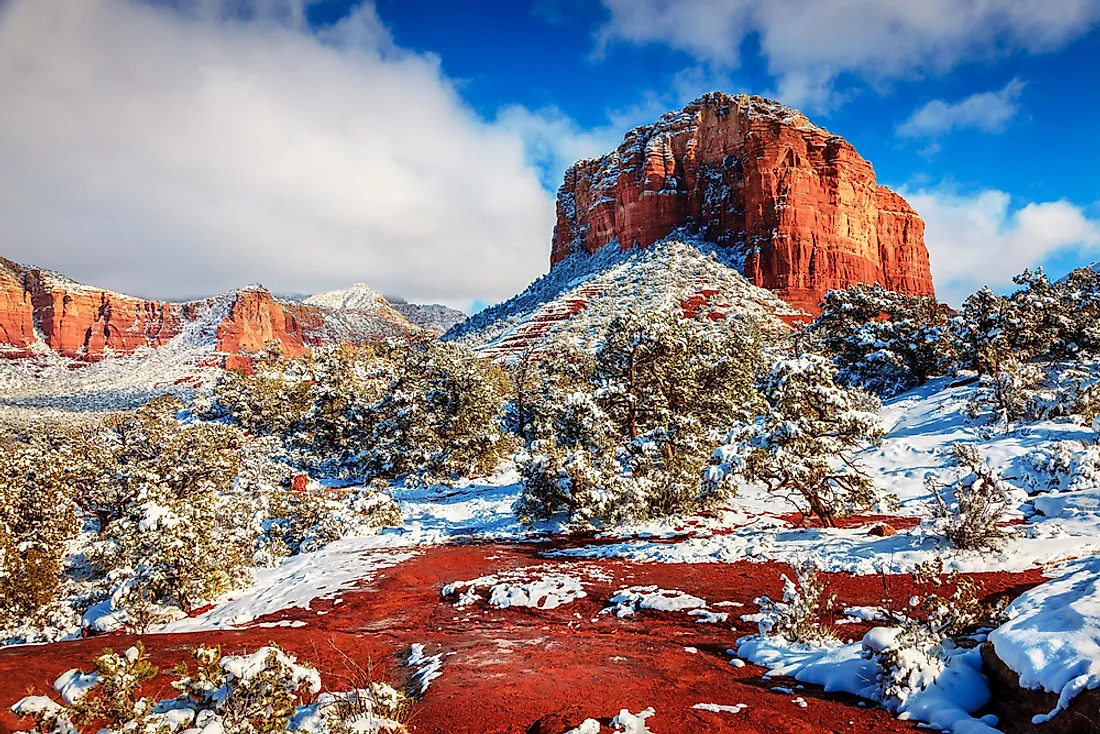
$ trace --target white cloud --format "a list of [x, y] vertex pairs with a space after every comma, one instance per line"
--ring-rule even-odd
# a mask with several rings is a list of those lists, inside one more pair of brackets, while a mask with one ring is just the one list
[[1010, 195], [1000, 190], [985, 190], [970, 194], [960, 194], [946, 187], [911, 190], [901, 187], [901, 192], [926, 222], [925, 240], [929, 250], [934, 281], [939, 299], [956, 306], [968, 295], [984, 284], [996, 289], [1010, 287], [1012, 277], [1026, 268], [1034, 268], [1053, 256], [1072, 254], [1084, 262], [1100, 257], [1100, 220], [1088, 217], [1083, 209], [1065, 200], [1027, 204], [1020, 208], [1013, 208]]
[[999, 91], [975, 93], [957, 102], [948, 102], [938, 99], [930, 101], [915, 111], [896, 131], [903, 137], [933, 137], [961, 128], [973, 128], [988, 132], [1000, 132], [1019, 111], [1019, 99], [1025, 85], [1021, 80], [1014, 79]]
[[1057, 49], [1090, 30], [1100, 19], [1100, 3], [1092, 0], [835, 0], [602, 0], [611, 16], [598, 35], [600, 50], [615, 42], [662, 43], [709, 64], [732, 67], [739, 63], [742, 43], [752, 35], [758, 36], [760, 53], [766, 60], [769, 72], [778, 78], [777, 95], [787, 104], [822, 110], [838, 102], [833, 86], [837, 76], [850, 72], [877, 86], [894, 79], [947, 72], [966, 60], [1016, 52], [1037, 53]]
[[0, 215], [5, 223], [4, 256], [61, 270], [90, 283], [167, 299], [227, 290], [256, 280], [279, 292], [313, 292], [361, 281], [415, 301], [439, 301], [466, 308], [475, 297], [490, 301], [509, 296], [546, 269], [554, 204], [525, 159], [523, 141], [513, 130], [481, 120], [464, 104], [434, 57], [399, 50], [368, 4], [319, 34], [307, 31], [303, 14], [306, 0], [193, 0], [185, 12], [124, 0], [23, 0], [10, 5], [0, 19]]

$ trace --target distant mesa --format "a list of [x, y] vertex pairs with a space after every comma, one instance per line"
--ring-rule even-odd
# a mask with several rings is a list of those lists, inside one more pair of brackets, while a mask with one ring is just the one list
[[681, 228], [690, 228], [703, 240], [730, 250], [741, 271], [754, 284], [772, 291], [797, 308], [816, 313], [821, 298], [828, 290], [860, 283], [878, 283], [891, 290], [914, 295], [934, 295], [922, 220], [901, 196], [877, 183], [873, 168], [844, 139], [820, 128], [798, 111], [761, 97], [713, 92], [649, 125], [632, 129], [616, 150], [596, 159], [581, 160], [567, 171], [557, 199], [557, 218], [550, 259], [553, 268], [574, 253], [592, 254], [610, 245], [625, 249], [649, 246]]
[[28, 357], [48, 351], [70, 358], [93, 360], [110, 353], [125, 354], [144, 348], [159, 348], [186, 341], [188, 347], [204, 346], [231, 365], [240, 361], [224, 357], [256, 353], [272, 341], [279, 343], [287, 356], [299, 356], [309, 348], [328, 343], [364, 343], [419, 330], [379, 296], [365, 308], [341, 308], [274, 297], [265, 287], [254, 285], [220, 296], [181, 303], [150, 301], [78, 283], [54, 272], [22, 265], [0, 257], [0, 357]]

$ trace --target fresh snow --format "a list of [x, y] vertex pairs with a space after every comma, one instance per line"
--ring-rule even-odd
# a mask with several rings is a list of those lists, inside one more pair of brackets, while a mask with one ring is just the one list
[[304, 303], [339, 310], [376, 310], [390, 307], [387, 300], [380, 294], [372, 289], [367, 284], [359, 283], [346, 288], [312, 295], [304, 299]]
[[1008, 610], [1011, 620], [989, 633], [988, 637], [1000, 659], [1020, 676], [1020, 686], [1031, 689], [1040, 689], [1059, 694], [1058, 706], [1048, 714], [1035, 717], [1035, 724], [1043, 723], [1068, 706], [1072, 699], [1082, 691], [1100, 687], [1100, 555], [1070, 564], [1059, 577], [1029, 590], [1013, 601]]
[[519, 571], [448, 584], [441, 592], [444, 597], [458, 596], [455, 606], [467, 606], [483, 598], [476, 590], [480, 588], [488, 589], [488, 604], [494, 608], [524, 607], [540, 609], [553, 609], [587, 596], [578, 577], [556, 574], [539, 575], [533, 580], [522, 580], [526, 573], [526, 568]]
[[415, 670], [413, 677], [417, 685], [417, 695], [422, 696], [428, 689], [432, 681], [442, 676], [442, 668], [443, 658], [452, 653], [438, 653], [430, 656], [425, 654], [425, 646], [421, 643], [413, 643], [410, 647], [408, 666]]
[[[778, 637], [754, 636], [744, 638], [739, 642], [738, 655], [752, 663], [769, 668], [769, 675], [792, 677], [801, 682], [821, 686], [825, 692], [846, 692], [880, 703], [875, 686], [876, 663], [864, 657], [865, 644], [873, 643], [882, 628], [870, 631], [866, 642], [820, 647], [791, 642]], [[920, 720], [954, 734], [993, 734], [997, 731], [986, 723], [970, 716], [989, 702], [990, 695], [981, 668], [980, 650], [957, 650], [950, 653], [944, 671], [925, 689], [914, 693], [898, 708], [899, 718]]]
[[710, 703], [697, 703], [691, 707], [694, 709], [717, 713], [739, 713], [747, 707], [747, 704], [725, 705]]

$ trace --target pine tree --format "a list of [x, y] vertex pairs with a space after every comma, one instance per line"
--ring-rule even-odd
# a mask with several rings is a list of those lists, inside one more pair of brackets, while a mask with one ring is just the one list
[[953, 366], [954, 356], [946, 309], [932, 297], [914, 296], [891, 292], [878, 285], [857, 284], [846, 289], [827, 292], [822, 304], [822, 312], [809, 328], [810, 333], [819, 339], [825, 352], [835, 357], [839, 370], [838, 379], [844, 384], [859, 386], [885, 396], [891, 396], [926, 382], [932, 376], [945, 373]]
[[575, 520], [605, 523], [658, 517], [693, 510], [699, 498], [700, 476], [715, 445], [711, 433], [753, 414], [759, 400], [753, 384], [760, 353], [754, 338], [710, 322], [663, 315], [631, 313], [614, 318], [602, 333], [592, 357], [565, 345], [552, 351], [541, 368], [543, 380], [531, 425], [531, 440], [519, 466], [525, 478], [525, 491], [516, 511], [528, 520], [566, 512]]
[[750, 422], [744, 422], [731, 433], [728, 442], [716, 454], [717, 461], [707, 473], [707, 492], [719, 497], [734, 490], [738, 480], [762, 483], [772, 492], [782, 495], [816, 515], [824, 527], [835, 527], [836, 518], [873, 503], [875, 496], [872, 480], [859, 469], [850, 456], [851, 452], [881, 437], [876, 400], [868, 394], [838, 386], [835, 381], [836, 369], [830, 360], [813, 353], [781, 359], [763, 381], [763, 391], [768, 403], [767, 413]]

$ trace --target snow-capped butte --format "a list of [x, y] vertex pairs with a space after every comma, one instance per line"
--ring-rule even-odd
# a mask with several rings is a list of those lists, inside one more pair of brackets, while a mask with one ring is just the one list
[[334, 309], [347, 310], [372, 310], [390, 307], [389, 302], [379, 293], [363, 283], [358, 283], [346, 288], [312, 295], [303, 300], [307, 304]]

